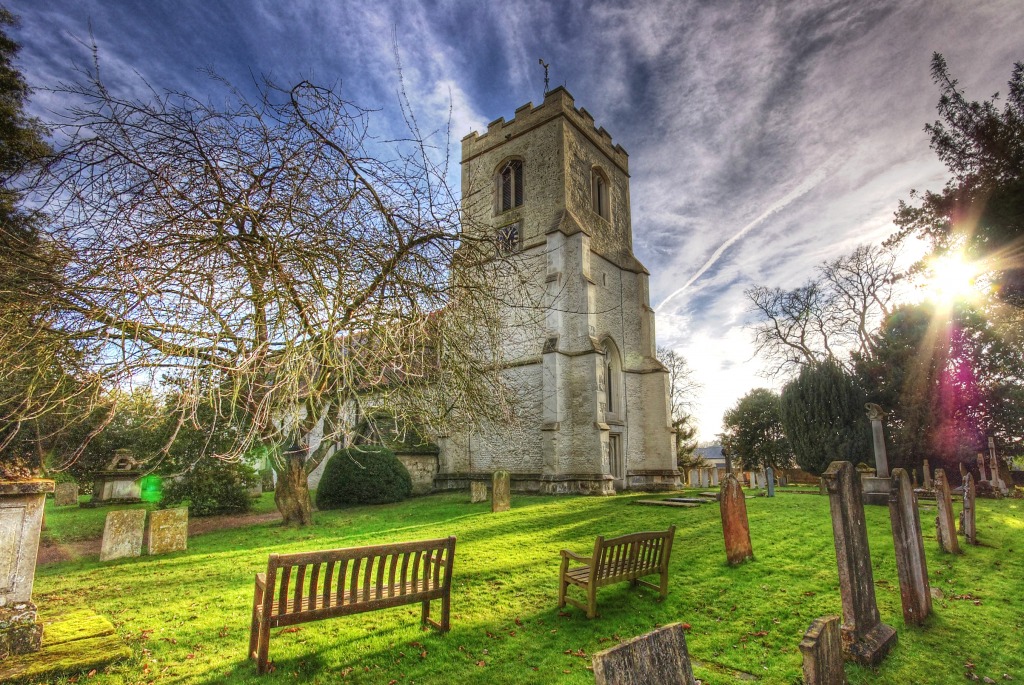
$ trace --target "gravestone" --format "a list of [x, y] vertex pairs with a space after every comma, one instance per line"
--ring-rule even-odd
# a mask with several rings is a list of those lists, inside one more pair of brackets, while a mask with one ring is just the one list
[[918, 489], [918, 483], [917, 472], [916, 468], [912, 469], [911, 473], [912, 479], [912, 485], [914, 489]]
[[765, 470], [765, 479], [767, 490], [767, 497], [775, 497], [775, 486], [774, 469], [768, 466]]
[[843, 613], [841, 632], [843, 651], [847, 658], [865, 665], [876, 665], [881, 662], [898, 638], [893, 628], [881, 622], [875, 598], [875, 589], [863, 505], [860, 479], [851, 462], [832, 462], [824, 474], [828, 487]]
[[844, 670], [844, 661], [840, 633], [840, 619], [837, 615], [814, 619], [799, 645], [803, 658], [804, 685], [843, 685], [847, 683]]
[[187, 550], [188, 526], [188, 511], [186, 507], [178, 508], [152, 511], [149, 515], [147, 526], [148, 539], [147, 548], [147, 553], [151, 555]]
[[875, 461], [876, 475], [879, 478], [889, 478], [889, 473], [882, 421], [885, 417], [885, 413], [879, 405], [872, 403], [867, 403], [865, 406], [867, 410], [867, 415], [871, 423]]
[[907, 625], [921, 625], [931, 612], [931, 593], [922, 538], [917, 499], [904, 469], [897, 468], [892, 471], [889, 507], [904, 620]]
[[1004, 496], [1010, 493], [1006, 482], [1002, 477], [1000, 470], [1000, 464], [995, 452], [994, 439], [989, 437], [990, 459], [990, 465], [991, 481], [994, 489]]
[[923, 462], [923, 487], [927, 490], [933, 490], [933, 481], [928, 460], [926, 458]]
[[936, 519], [937, 539], [942, 550], [948, 553], [961, 554], [956, 534], [952, 504], [949, 486], [943, 469], [935, 469], [935, 489], [938, 515]]
[[979, 481], [986, 481], [991, 479], [986, 475], [986, 466], [985, 459], [982, 453], [978, 453], [976, 457], [977, 466], [979, 471]]
[[696, 685], [688, 653], [683, 625], [679, 623], [673, 623], [594, 654], [592, 660], [593, 669], [596, 685]]
[[72, 482], [56, 483], [54, 497], [54, 503], [56, 507], [71, 506], [75, 506], [79, 505], [78, 485]]
[[510, 485], [510, 475], [508, 471], [504, 470], [495, 471], [492, 477], [492, 512], [501, 512], [510, 510], [511, 506]]
[[963, 508], [961, 516], [961, 531], [965, 536], [968, 543], [972, 545], [977, 545], [976, 522], [976, 492], [973, 477], [969, 474], [965, 482], [964, 491]]
[[721, 484], [719, 501], [727, 559], [729, 565], [737, 565], [753, 558], [745, 500], [741, 486], [734, 476], [729, 474]]
[[53, 480], [0, 481], [0, 661], [9, 655], [27, 654], [40, 650], [44, 625], [38, 621], [37, 607], [32, 601], [35, 570], [46, 495], [54, 490]]
[[101, 547], [100, 561], [108, 561], [128, 557], [137, 557], [141, 555], [143, 541], [146, 513], [145, 509], [111, 511], [107, 513]]
[[958, 465], [962, 483], [966, 483], [966, 478], [969, 472], [964, 464], [961, 461]]
[[485, 482], [475, 480], [470, 482], [471, 503], [476, 503], [485, 502], [487, 499], [487, 486]]
[[828, 493], [827, 485], [826, 481], [824, 477], [819, 477], [819, 495], [827, 495]]
[[712, 487], [716, 487], [720, 485], [718, 467], [713, 467], [710, 469], [711, 473], [711, 480], [710, 484]]

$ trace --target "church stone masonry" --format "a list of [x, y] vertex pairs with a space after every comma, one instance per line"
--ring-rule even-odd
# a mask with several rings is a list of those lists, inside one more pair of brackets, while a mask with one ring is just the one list
[[576, 109], [572, 96], [561, 86], [547, 93], [541, 106], [520, 106], [512, 120], [496, 119], [482, 136], [474, 131], [462, 140], [463, 229], [474, 237], [495, 239], [495, 251], [512, 252], [536, 301], [543, 302], [543, 315], [524, 322], [509, 312], [504, 355], [507, 379], [521, 389], [523, 429], [514, 439], [498, 428], [478, 425], [440, 438], [439, 472], [434, 482], [437, 489], [464, 489], [498, 469], [510, 470], [513, 489], [521, 492], [607, 494], [626, 489], [660, 490], [679, 487], [668, 407], [668, 373], [655, 357], [654, 311], [649, 305], [648, 272], [633, 255], [627, 154], [584, 108]]

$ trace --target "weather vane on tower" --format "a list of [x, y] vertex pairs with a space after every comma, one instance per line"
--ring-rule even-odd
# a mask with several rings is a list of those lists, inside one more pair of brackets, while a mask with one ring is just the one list
[[548, 70], [550, 65], [544, 62], [543, 58], [539, 58], [538, 62], [544, 69], [544, 93], [546, 94], [549, 89], [549, 74]]

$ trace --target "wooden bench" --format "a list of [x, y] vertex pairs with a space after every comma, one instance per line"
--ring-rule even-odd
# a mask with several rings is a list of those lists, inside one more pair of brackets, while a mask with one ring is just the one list
[[[667, 531], [641, 532], [610, 539], [599, 536], [596, 540], [592, 557], [584, 557], [563, 549], [559, 584], [559, 608], [564, 607], [567, 601], [586, 611], [588, 619], [596, 616], [596, 594], [597, 588], [629, 580], [633, 585], [641, 584], [659, 591], [662, 600], [667, 596], [668, 582], [668, 566], [676, 526], [671, 526]], [[576, 585], [586, 592], [587, 600], [585, 605], [566, 595], [570, 585]], [[655, 585], [640, 578], [660, 573], [660, 585]], [[583, 566], [569, 568], [570, 560], [581, 562]]]
[[[270, 554], [266, 573], [256, 574], [249, 649], [250, 658], [256, 659], [259, 673], [267, 671], [270, 630], [274, 628], [408, 604], [422, 602], [421, 621], [447, 633], [450, 627], [450, 599], [452, 568], [456, 537], [293, 554]], [[430, 601], [441, 598], [441, 619], [439, 623], [430, 619]]]

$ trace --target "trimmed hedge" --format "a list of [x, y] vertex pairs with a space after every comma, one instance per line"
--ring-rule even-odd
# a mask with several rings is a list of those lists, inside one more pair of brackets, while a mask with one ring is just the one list
[[412, 491], [411, 477], [405, 467], [390, 449], [377, 445], [364, 445], [341, 450], [334, 454], [327, 463], [317, 489], [316, 504], [318, 509], [324, 510], [359, 504], [379, 504], [397, 502], [409, 497]]
[[190, 516], [196, 517], [220, 514], [248, 512], [253, 503], [248, 489], [260, 483], [256, 470], [244, 464], [225, 462], [210, 456], [201, 459], [189, 470], [176, 479], [164, 482], [160, 507], [167, 508], [187, 502]]

